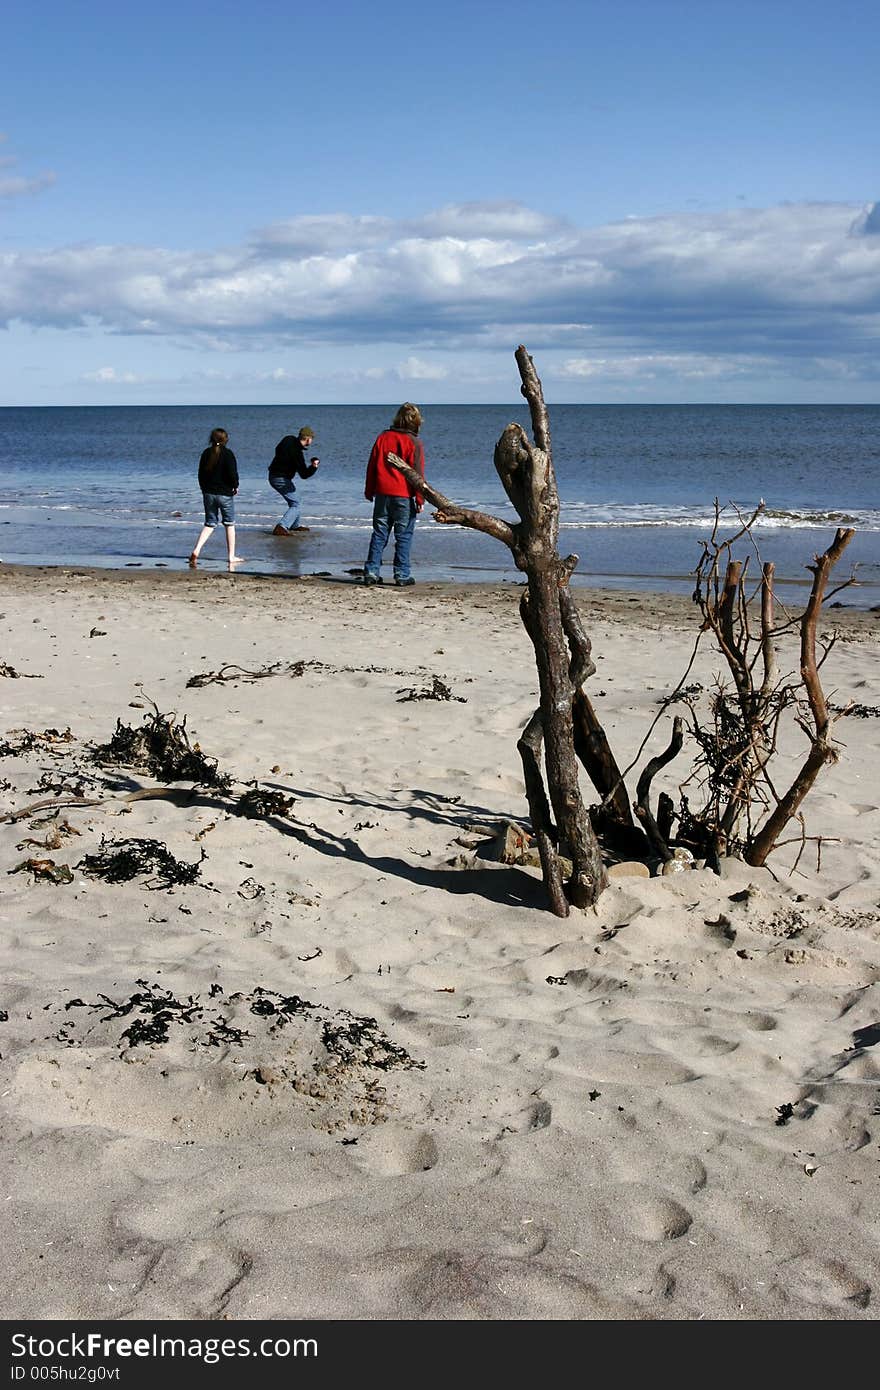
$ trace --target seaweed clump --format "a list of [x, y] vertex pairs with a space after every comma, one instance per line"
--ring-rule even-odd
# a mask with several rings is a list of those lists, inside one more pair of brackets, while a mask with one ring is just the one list
[[13, 740], [7, 740], [0, 743], [0, 757], [16, 757], [32, 751], [50, 752], [62, 743], [70, 743], [74, 741], [74, 737], [69, 726], [64, 732], [52, 727], [41, 732], [26, 729], [10, 731], [16, 736]]
[[173, 723], [173, 716], [163, 714], [154, 706], [153, 712], [144, 716], [144, 723], [137, 729], [118, 721], [110, 742], [94, 749], [94, 760], [102, 765], [112, 764], [144, 770], [161, 782], [191, 781], [226, 792], [232, 787], [232, 777], [219, 772], [217, 760], [207, 757], [197, 744], [191, 744], [185, 728], [185, 718], [181, 724]]
[[321, 1039], [327, 1052], [341, 1064], [346, 1065], [358, 1064], [367, 1067], [386, 1071], [396, 1066], [424, 1069], [425, 1063], [417, 1061], [408, 1054], [405, 1049], [394, 1043], [382, 1032], [375, 1019], [353, 1015], [343, 1010], [335, 1018], [323, 1021], [321, 1031]]
[[427, 700], [450, 701], [466, 703], [466, 697], [455, 696], [451, 689], [438, 675], [433, 674], [431, 687], [418, 688], [414, 687], [398, 691], [398, 703]]
[[282, 793], [253, 787], [239, 797], [233, 809], [234, 813], [247, 818], [262, 819], [272, 816], [287, 816], [293, 805], [293, 800]]
[[203, 1011], [196, 998], [190, 995], [187, 1001], [178, 1000], [168, 991], [155, 984], [151, 986], [144, 980], [137, 980], [141, 990], [131, 995], [129, 999], [118, 1002], [103, 994], [99, 995], [97, 1003], [88, 1004], [79, 999], [69, 1000], [65, 1006], [66, 1011], [75, 1008], [86, 1008], [93, 1012], [110, 1011], [103, 1014], [101, 1022], [106, 1022], [125, 1017], [137, 1009], [138, 1015], [120, 1036], [120, 1043], [126, 1042], [131, 1049], [142, 1044], [162, 1044], [168, 1041], [170, 1025], [175, 1022], [187, 1022], [201, 1018]]
[[132, 838], [109, 843], [102, 836], [101, 847], [96, 854], [86, 855], [77, 866], [88, 876], [99, 878], [111, 883], [129, 882], [138, 877], [154, 875], [154, 880], [146, 885], [152, 889], [161, 889], [194, 883], [199, 876], [201, 860], [195, 863], [187, 863], [176, 859], [163, 843], [157, 840]]

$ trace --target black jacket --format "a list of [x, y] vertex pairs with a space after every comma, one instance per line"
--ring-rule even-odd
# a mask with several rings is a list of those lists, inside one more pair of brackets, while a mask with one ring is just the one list
[[291, 479], [296, 476], [309, 479], [316, 471], [317, 465], [307, 465], [303, 446], [297, 436], [289, 435], [280, 440], [276, 448], [275, 455], [269, 466], [269, 477], [276, 477]]
[[232, 497], [239, 487], [239, 480], [236, 457], [228, 447], [222, 447], [216, 467], [211, 468], [212, 448], [208, 446], [200, 456], [198, 479], [200, 489], [204, 492]]

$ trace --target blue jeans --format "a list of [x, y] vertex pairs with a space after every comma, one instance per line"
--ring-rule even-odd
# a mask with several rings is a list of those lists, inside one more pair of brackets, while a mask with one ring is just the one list
[[300, 524], [301, 504], [292, 478], [273, 475], [269, 477], [269, 484], [280, 494], [287, 504], [287, 510], [278, 524], [289, 530], [296, 528]]
[[409, 579], [410, 575], [410, 556], [417, 513], [416, 505], [413, 498], [380, 494], [374, 498], [372, 523], [373, 527], [367, 560], [364, 569], [365, 576], [379, 577], [383, 553], [392, 529], [395, 537], [393, 568], [395, 580]]

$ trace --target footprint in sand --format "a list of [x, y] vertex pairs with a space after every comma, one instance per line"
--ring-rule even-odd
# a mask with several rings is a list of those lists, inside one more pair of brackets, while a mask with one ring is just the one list
[[738, 1041], [729, 1039], [716, 1034], [697, 1031], [693, 1039], [689, 1042], [687, 1049], [693, 1056], [700, 1057], [718, 1055], [724, 1055], [736, 1051], [740, 1045]]
[[525, 1259], [531, 1258], [543, 1252], [548, 1242], [548, 1232], [542, 1224], [532, 1221], [525, 1221], [517, 1227], [505, 1226], [498, 1234], [498, 1244], [495, 1251], [500, 1256]]
[[[651, 1172], [654, 1182], [681, 1198], [698, 1193], [707, 1185], [708, 1177], [706, 1168], [697, 1155], [669, 1153], [656, 1149], [651, 1156]], [[629, 1146], [620, 1146], [608, 1164], [608, 1176], [619, 1185], [633, 1185], [638, 1187], [645, 1171], [645, 1156], [643, 1151], [635, 1151]]]
[[465, 1043], [469, 1036], [467, 1030], [459, 1024], [440, 1020], [427, 1019], [415, 1012], [399, 1005], [391, 1005], [388, 1010], [389, 1019], [412, 1030], [414, 1037], [424, 1040], [436, 1046], [452, 1046]]
[[166, 1247], [152, 1266], [143, 1283], [134, 1296], [132, 1309], [140, 1318], [195, 1319], [210, 1319], [222, 1313], [231, 1292], [250, 1272], [253, 1263], [244, 1253], [217, 1242], [206, 1240], [193, 1240]]
[[778, 1025], [775, 1017], [769, 1014], [764, 1013], [747, 1011], [743, 1017], [743, 1021], [746, 1027], [753, 1031], [772, 1031], [776, 1029]]
[[811, 1255], [804, 1255], [793, 1260], [784, 1267], [784, 1287], [787, 1293], [815, 1305], [833, 1307], [849, 1303], [861, 1308], [867, 1308], [870, 1302], [871, 1286], [842, 1262], [833, 1260], [821, 1260]]
[[816, 1103], [809, 1112], [811, 1148], [821, 1157], [842, 1151], [855, 1152], [866, 1147], [871, 1141], [871, 1134], [866, 1125], [865, 1111], [856, 1106], [835, 1104], [835, 1097], [849, 1097], [849, 1083], [832, 1081], [806, 1087], [802, 1099]]
[[583, 1063], [575, 1065], [568, 1064], [564, 1056], [553, 1070], [564, 1074], [586, 1076], [595, 1084], [624, 1084], [632, 1087], [649, 1088], [686, 1084], [695, 1079], [696, 1073], [672, 1057], [661, 1053], [645, 1053], [603, 1050], [597, 1047], [590, 1052], [588, 1074]]
[[382, 1176], [396, 1176], [430, 1170], [438, 1163], [439, 1155], [436, 1143], [432, 1135], [425, 1131], [413, 1131], [386, 1123], [380, 1130], [362, 1136], [354, 1158], [362, 1167]]
[[379, 1261], [382, 1275], [396, 1279], [398, 1304], [406, 1305], [418, 1318], [516, 1318], [564, 1320], [623, 1319], [637, 1315], [637, 1308], [631, 1302], [608, 1295], [575, 1275], [550, 1271], [517, 1258], [467, 1254], [456, 1250], [446, 1250], [426, 1257], [419, 1252], [389, 1252], [370, 1261], [371, 1273]]
[[550, 1102], [543, 1100], [537, 1100], [529, 1104], [519, 1111], [505, 1116], [495, 1137], [501, 1138], [511, 1134], [525, 1134], [547, 1128], [552, 1124], [552, 1108]]
[[639, 1184], [624, 1184], [604, 1190], [600, 1201], [610, 1228], [624, 1235], [651, 1242], [658, 1242], [678, 1239], [686, 1233], [692, 1224], [693, 1217], [688, 1210], [668, 1195]]

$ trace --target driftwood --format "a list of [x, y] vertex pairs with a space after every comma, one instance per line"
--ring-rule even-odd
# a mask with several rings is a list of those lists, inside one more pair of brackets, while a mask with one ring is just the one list
[[[683, 847], [716, 868], [722, 855], [735, 855], [762, 866], [791, 819], [801, 820], [800, 806], [822, 768], [838, 756], [831, 734], [834, 721], [849, 710], [835, 710], [825, 698], [818, 672], [834, 641], [817, 658], [817, 624], [831, 572], [855, 532], [841, 528], [826, 553], [815, 558], [810, 598], [803, 614], [776, 624], [773, 564], [763, 564], [755, 595], [747, 591], [749, 562], [732, 559], [733, 542], [749, 539], [763, 503], [725, 540], [718, 539], [721, 510], [716, 502], [715, 527], [696, 568], [695, 600], [703, 620], [687, 670], [663, 709], [676, 700], [691, 708], [690, 734], [698, 749], [691, 772], [681, 786], [678, 806], [667, 792], [660, 792], [655, 813], [650, 804], [652, 780], [683, 747], [683, 720], [676, 717], [666, 749], [650, 759], [638, 779], [635, 802], [629, 799], [625, 778], [639, 762], [657, 721], [653, 722], [633, 761], [621, 772], [595, 710], [581, 685], [595, 672], [589, 641], [568, 586], [579, 557], [558, 555], [559, 509], [547, 411], [532, 359], [521, 345], [515, 355], [531, 417], [533, 443], [519, 424], [507, 425], [495, 447], [494, 464], [519, 520], [515, 523], [457, 505], [393, 454], [388, 459], [437, 510], [434, 521], [476, 529], [504, 543], [528, 581], [520, 606], [520, 616], [534, 648], [541, 699], [518, 741], [530, 816], [550, 907], [558, 915], [593, 904], [607, 882], [599, 842], [623, 857], [666, 863]], [[697, 714], [693, 698], [704, 687], [684, 685], [704, 635], [712, 636], [730, 674], [726, 683], [718, 676], [709, 719]], [[807, 736], [809, 748], [787, 791], [777, 790], [770, 772], [786, 710]], [[800, 679], [779, 675], [776, 639], [792, 627], [800, 631]], [[579, 759], [602, 800], [586, 811], [578, 785]], [[692, 808], [684, 792], [691, 781], [700, 786], [703, 804]], [[565, 878], [564, 857], [574, 866]]]
[[670, 743], [664, 752], [650, 760], [638, 779], [637, 788], [636, 814], [643, 825], [652, 848], [663, 862], [672, 860], [674, 856], [669, 846], [668, 837], [671, 826], [669, 799], [661, 803], [662, 811], [658, 809], [658, 817], [656, 821], [650, 809], [649, 796], [651, 783], [655, 775], [680, 752], [683, 742], [683, 720], [677, 716], [673, 723], [673, 731]]
[[[703, 631], [712, 632], [732, 679], [732, 689], [719, 686], [713, 700], [714, 729], [696, 724], [692, 730], [700, 745], [708, 792], [703, 808], [688, 815], [689, 833], [703, 839], [697, 847], [711, 859], [734, 852], [756, 867], [764, 864], [788, 822], [799, 815], [800, 807], [824, 765], [836, 761], [838, 754], [830, 732], [842, 712], [831, 714], [818, 671], [833, 645], [833, 638], [817, 660], [817, 625], [830, 574], [854, 535], [853, 529], [838, 529], [831, 546], [808, 567], [814, 576], [809, 598], [802, 615], [776, 623], [773, 563], [761, 565], [758, 615], [753, 614], [747, 587], [748, 563], [729, 559], [731, 541], [717, 542], [717, 522], [698, 569], [694, 598], [703, 616]], [[787, 791], [778, 791], [768, 768], [776, 752], [781, 719], [788, 710], [808, 739], [808, 750]], [[780, 635], [796, 627], [800, 633], [799, 679], [780, 677], [776, 643]], [[733, 539], [750, 533], [760, 506]]]
[[785, 826], [798, 812], [801, 804], [823, 766], [837, 760], [838, 754], [831, 737], [832, 725], [840, 715], [831, 715], [821, 684], [816, 653], [817, 622], [830, 572], [853, 537], [854, 529], [839, 529], [831, 546], [809, 566], [813, 579], [809, 601], [800, 621], [800, 672], [809, 707], [809, 716], [797, 720], [809, 739], [810, 746], [806, 758], [789, 788], [777, 802], [775, 808], [751, 843], [746, 858], [751, 865], [763, 865]]
[[[434, 520], [442, 524], [459, 524], [492, 536], [510, 548], [517, 568], [527, 575], [528, 587], [521, 606], [521, 616], [534, 648], [541, 702], [518, 740], [527, 798], [551, 910], [565, 917], [571, 904], [584, 908], [594, 903], [607, 882], [599, 845], [580, 791], [574, 739], [574, 701], [583, 681], [594, 671], [589, 644], [567, 585], [578, 558], [558, 556], [559, 502], [552, 460], [549, 421], [539, 378], [526, 348], [519, 346], [515, 355], [531, 418], [534, 443], [518, 423], [507, 425], [493, 454], [496, 470], [520, 520], [516, 524], [460, 506], [446, 497], [394, 454], [387, 458], [437, 510]], [[564, 882], [559, 851], [571, 858], [572, 872]], [[546, 773], [546, 789], [540, 765], [542, 749]], [[610, 759], [606, 781], [614, 776]]]

